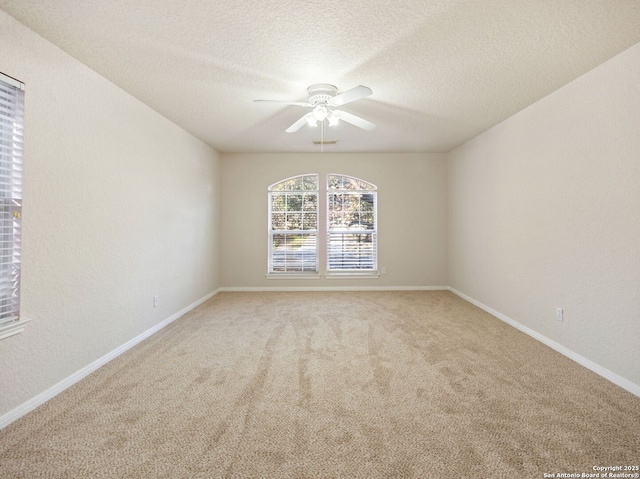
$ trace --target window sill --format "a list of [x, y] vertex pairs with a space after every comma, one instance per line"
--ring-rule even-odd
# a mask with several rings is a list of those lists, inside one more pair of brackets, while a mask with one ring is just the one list
[[320, 279], [320, 275], [315, 273], [311, 274], [267, 274], [265, 279], [274, 280], [291, 280], [293, 279], [297, 280], [301, 279], [304, 280], [315, 280]]
[[376, 272], [355, 272], [333, 273], [328, 273], [325, 275], [326, 279], [377, 279], [380, 275]]
[[30, 319], [24, 319], [17, 321], [13, 321], [7, 324], [0, 326], [0, 340], [20, 333], [26, 328], [26, 323], [30, 321]]

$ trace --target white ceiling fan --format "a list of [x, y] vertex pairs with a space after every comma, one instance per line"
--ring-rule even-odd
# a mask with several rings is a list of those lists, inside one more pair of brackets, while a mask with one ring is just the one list
[[330, 126], [335, 126], [341, 120], [368, 131], [372, 130], [376, 128], [376, 124], [353, 114], [337, 108], [338, 107], [366, 97], [372, 94], [372, 90], [365, 86], [360, 85], [344, 92], [338, 94], [338, 89], [334, 85], [326, 84], [315, 84], [310, 86], [307, 90], [309, 97], [308, 102], [295, 102], [275, 100], [254, 100], [257, 102], [274, 102], [305, 107], [311, 107], [313, 110], [307, 113], [285, 130], [288, 134], [298, 131], [305, 123], [313, 127], [317, 126], [318, 122], [323, 123], [326, 119]]

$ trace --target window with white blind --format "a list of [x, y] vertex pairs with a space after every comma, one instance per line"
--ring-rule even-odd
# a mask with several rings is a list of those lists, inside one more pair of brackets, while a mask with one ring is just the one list
[[333, 174], [327, 176], [327, 273], [373, 273], [377, 271], [377, 186], [357, 178], [341, 175]]
[[23, 331], [25, 321], [20, 321], [20, 256], [22, 199], [22, 172], [24, 105], [24, 84], [0, 73], [0, 340]]
[[272, 275], [301, 274], [318, 274], [318, 174], [307, 174], [286, 179], [269, 187], [269, 240], [268, 273]]

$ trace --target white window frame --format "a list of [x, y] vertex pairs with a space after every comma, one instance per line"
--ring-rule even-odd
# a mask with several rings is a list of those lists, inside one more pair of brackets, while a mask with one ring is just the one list
[[[327, 277], [338, 277], [367, 276], [378, 277], [378, 270], [377, 259], [378, 255], [377, 198], [377, 186], [370, 182], [353, 176], [336, 173], [327, 174], [325, 183], [326, 193], [326, 273]], [[332, 227], [330, 223], [331, 219], [331, 196], [336, 194], [352, 195], [356, 196], [369, 195], [373, 196], [373, 223], [372, 228], [363, 228], [359, 225], [355, 226]], [[367, 263], [371, 263], [369, 267], [354, 267], [350, 268], [348, 264], [340, 267], [332, 267], [335, 263], [332, 258], [334, 246], [332, 246], [332, 235], [371, 235], [371, 245], [368, 257], [363, 258]], [[329, 184], [330, 178], [336, 176], [368, 186], [366, 188], [358, 189], [330, 189]]]
[[24, 122], [24, 84], [16, 79], [0, 73], [0, 339], [7, 338], [23, 331], [27, 320], [21, 319], [20, 314], [21, 235], [22, 213], [22, 177]]
[[[319, 240], [318, 236], [319, 206], [319, 175], [314, 173], [308, 173], [287, 178], [268, 186], [268, 259], [267, 278], [285, 278], [289, 277], [298, 278], [319, 278]], [[291, 195], [315, 196], [315, 210], [304, 210], [304, 200], [300, 211], [294, 211], [290, 214], [301, 214], [301, 229], [273, 229], [273, 215], [281, 213], [273, 211], [273, 201], [275, 196], [289, 196]], [[296, 250], [291, 250], [286, 247], [280, 249], [279, 253], [285, 254], [284, 260], [276, 261], [274, 257], [276, 250], [274, 243], [276, 236], [295, 236], [308, 238], [307, 244]], [[304, 183], [304, 177], [313, 177], [315, 181], [315, 189], [276, 190], [279, 185], [299, 179]], [[304, 218], [306, 214], [315, 214], [315, 228], [304, 228]], [[289, 265], [288, 254], [294, 257], [290, 270], [286, 267]], [[284, 215], [291, 213], [285, 207]], [[283, 266], [285, 270], [278, 270]], [[295, 266], [299, 263], [299, 267]]]

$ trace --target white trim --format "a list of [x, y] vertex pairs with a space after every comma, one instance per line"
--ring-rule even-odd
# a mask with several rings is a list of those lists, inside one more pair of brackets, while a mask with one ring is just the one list
[[2, 73], [0, 73], [0, 80], [12, 86], [21, 90], [25, 90], [25, 84], [22, 82], [14, 78], [9, 76]]
[[188, 312], [214, 296], [221, 290], [217, 289], [212, 292], [192, 303], [156, 325], [130, 340], [114, 350], [91, 363], [43, 392], [0, 417], [0, 430], [38, 407], [109, 362], [168, 325]]
[[344, 272], [343, 273], [333, 272], [327, 272], [324, 277], [329, 280], [338, 279], [377, 279], [380, 275], [376, 272], [363, 273], [355, 272], [348, 273]]
[[337, 291], [398, 291], [427, 290], [434, 291], [449, 290], [449, 286], [364, 286], [320, 287], [307, 287], [294, 286], [290, 287], [220, 287], [219, 292], [277, 292], [284, 291], [289, 292], [322, 291], [326, 292]]
[[565, 356], [633, 394], [640, 397], [640, 386], [626, 379], [556, 342], [497, 311], [453, 288], [449, 286], [448, 290], [483, 310], [551, 348]]
[[265, 277], [269, 280], [296, 280], [300, 279], [307, 280], [315, 280], [320, 279], [320, 275], [316, 273], [309, 274], [299, 273], [301, 274], [288, 273], [290, 274], [284, 273], [281, 274], [277, 273], [268, 273]]
[[25, 329], [27, 321], [28, 322], [32, 320], [28, 319], [19, 319], [21, 320], [11, 322], [7, 324], [0, 327], [0, 340], [7, 338], [20, 333]]

